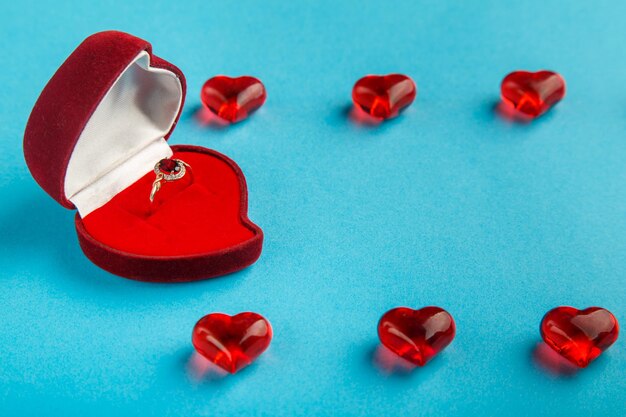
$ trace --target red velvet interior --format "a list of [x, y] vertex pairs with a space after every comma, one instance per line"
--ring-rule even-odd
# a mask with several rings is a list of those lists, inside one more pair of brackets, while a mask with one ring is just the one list
[[184, 177], [176, 181], [163, 183], [153, 203], [148, 200], [155, 175], [152, 171], [113, 198], [110, 202], [89, 214], [83, 220], [84, 226], [91, 236], [102, 243], [115, 249], [139, 255], [168, 256], [201, 254], [229, 248], [254, 237], [254, 231], [244, 223], [241, 213], [242, 200], [240, 178], [227, 162], [208, 153], [189, 151], [174, 152], [173, 158], [184, 160], [190, 167]]

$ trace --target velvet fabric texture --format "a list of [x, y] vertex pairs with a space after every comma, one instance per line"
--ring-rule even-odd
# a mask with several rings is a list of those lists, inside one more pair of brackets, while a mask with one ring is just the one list
[[[150, 204], [149, 193], [155, 174], [151, 171], [99, 208], [82, 218], [77, 214], [75, 223], [82, 250], [95, 264], [117, 275], [145, 281], [174, 282], [208, 278], [233, 272], [252, 264], [261, 254], [263, 232], [247, 218], [247, 189], [243, 173], [233, 161], [215, 151], [195, 146], [175, 146], [173, 155], [190, 164], [189, 174], [179, 181], [164, 183], [154, 202]], [[153, 55], [150, 44], [129, 34], [110, 31], [91, 35], [73, 52], [48, 83], [34, 107], [27, 125], [24, 140], [24, 152], [27, 164], [33, 176], [43, 189], [66, 208], [75, 207], [66, 195], [64, 186], [68, 163], [79, 137], [99, 104], [119, 77], [143, 50], [150, 54], [151, 67], [166, 69], [180, 78], [183, 93], [181, 107], [171, 129], [163, 138], [168, 138], [177, 123], [183, 105], [186, 86], [183, 74], [173, 65]]]
[[190, 167], [184, 177], [176, 181], [163, 183], [152, 204], [148, 199], [155, 175], [151, 172], [119, 194], [107, 204], [82, 219], [77, 214], [76, 223], [80, 243], [85, 253], [94, 263], [115, 274], [144, 281], [174, 282], [194, 280], [222, 275], [239, 270], [255, 262], [261, 254], [263, 235], [262, 230], [247, 218], [247, 190], [244, 177], [237, 165], [227, 157], [214, 151], [199, 147], [184, 145], [173, 146], [174, 157], [185, 161]]
[[[50, 80], [42, 92], [31, 113], [24, 136], [24, 153], [27, 164], [33, 176], [43, 189], [65, 207], [75, 208], [64, 193], [65, 176], [68, 164], [76, 143], [93, 113], [119, 76], [140, 52], [147, 51], [151, 56], [151, 66], [166, 69], [178, 75], [183, 87], [183, 101], [186, 88], [185, 79], [181, 71], [173, 65], [153, 55], [151, 45], [145, 41], [123, 32], [108, 31], [95, 34], [87, 38], [67, 59]], [[169, 137], [177, 122], [165, 136]]]

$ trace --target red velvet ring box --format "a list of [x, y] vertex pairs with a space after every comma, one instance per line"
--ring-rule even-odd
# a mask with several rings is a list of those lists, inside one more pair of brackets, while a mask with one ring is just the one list
[[[125, 33], [109, 31], [91, 35], [71, 54], [48, 83], [34, 106], [25, 131], [24, 152], [29, 169], [40, 186], [64, 207], [77, 209], [75, 224], [82, 250], [92, 262], [111, 273], [141, 281], [174, 282], [197, 280], [234, 272], [253, 264], [261, 254], [263, 238], [262, 230], [247, 218], [247, 184], [240, 168], [226, 156], [202, 147], [186, 145], [169, 146], [166, 142], [181, 115], [186, 89], [185, 79], [179, 68], [153, 55], [150, 43]], [[163, 158], [178, 158], [189, 165], [186, 175], [178, 181], [164, 182], [152, 203], [149, 198], [155, 176], [154, 165]]]

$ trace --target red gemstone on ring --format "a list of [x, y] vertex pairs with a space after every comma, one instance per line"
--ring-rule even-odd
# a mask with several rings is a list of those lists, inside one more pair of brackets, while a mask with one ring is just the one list
[[176, 171], [180, 169], [177, 162], [173, 159], [164, 159], [159, 162], [159, 170], [167, 174], [169, 174]]
[[562, 306], [550, 310], [542, 319], [540, 331], [543, 339], [548, 346], [579, 367], [584, 368], [617, 340], [619, 332], [619, 325], [614, 315], [606, 309], [598, 307], [592, 307], [582, 310], [578, 310], [572, 307]]
[[515, 110], [530, 118], [540, 116], [564, 98], [566, 89], [565, 81], [560, 74], [550, 71], [544, 71], [534, 72], [516, 71], [509, 74], [504, 78], [501, 84], [501, 95], [503, 102]]
[[422, 366], [430, 360], [452, 342], [455, 336], [456, 327], [452, 316], [446, 311], [438, 307], [432, 306], [416, 310], [404, 307], [395, 308], [385, 313], [381, 318], [378, 325], [378, 333], [381, 343], [392, 352], [418, 366]]
[[358, 80], [353, 87], [352, 96], [354, 104], [372, 117], [380, 119], [387, 119], [397, 116], [400, 112], [414, 101], [417, 92], [416, 85], [410, 77], [400, 74], [390, 74], [385, 76], [373, 75], [368, 75]]
[[261, 81], [256, 78], [249, 76], [245, 76], [233, 78], [226, 76], [216, 76], [206, 81], [201, 92], [201, 100], [206, 107], [213, 113], [222, 119], [232, 123], [240, 121], [246, 118], [253, 112], [263, 105], [267, 97], [265, 88]]
[[245, 312], [233, 316], [217, 313], [206, 315], [198, 321], [193, 330], [192, 341], [195, 348], [201, 355], [228, 372], [234, 373], [253, 362], [258, 356], [266, 350], [272, 340], [272, 329], [269, 322], [259, 314], [251, 312]]

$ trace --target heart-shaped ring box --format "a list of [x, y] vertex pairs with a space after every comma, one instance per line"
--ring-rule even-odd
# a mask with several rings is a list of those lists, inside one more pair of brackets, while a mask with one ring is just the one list
[[[42, 188], [63, 206], [78, 209], [75, 225], [82, 250], [93, 263], [114, 274], [143, 281], [174, 282], [197, 280], [227, 274], [249, 266], [260, 257], [263, 239], [262, 230], [247, 218], [247, 188], [243, 173], [233, 161], [218, 152], [198, 146], [183, 145], [169, 146], [166, 141], [173, 131], [182, 111], [186, 89], [185, 78], [178, 68], [154, 55], [148, 42], [123, 32], [109, 31], [91, 35], [69, 56], [45, 87], [33, 109], [26, 128], [24, 140], [25, 159], [33, 176]], [[155, 176], [154, 167], [159, 160], [169, 157], [182, 160], [189, 165], [187, 178], [163, 183], [153, 203], [149, 198]]]

